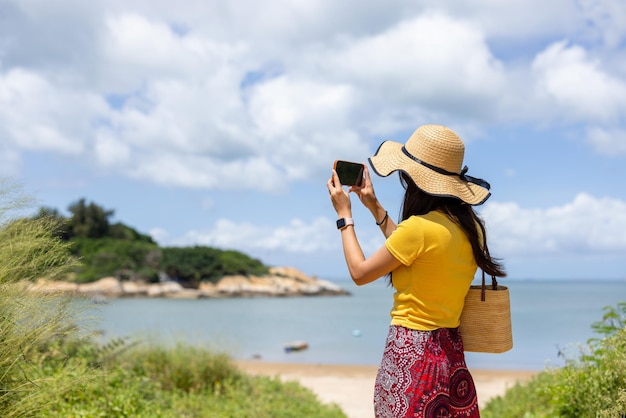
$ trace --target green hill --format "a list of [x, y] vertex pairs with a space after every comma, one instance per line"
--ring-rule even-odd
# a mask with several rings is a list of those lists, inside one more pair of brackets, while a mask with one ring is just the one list
[[42, 207], [33, 218], [46, 218], [55, 222], [57, 226], [55, 232], [60, 239], [69, 243], [72, 254], [80, 259], [80, 266], [75, 269], [72, 280], [81, 283], [90, 282], [106, 276], [113, 276], [123, 279], [156, 282], [164, 278], [173, 279], [188, 287], [195, 287], [202, 281], [216, 282], [225, 275], [260, 275], [267, 274], [269, 268], [260, 261], [235, 250], [225, 250], [204, 246], [182, 247], [161, 247], [148, 235], [142, 233], [129, 226], [119, 222], [112, 224], [110, 220], [114, 213], [93, 202], [87, 203], [84, 198], [68, 206], [69, 216], [65, 216], [55, 209]]

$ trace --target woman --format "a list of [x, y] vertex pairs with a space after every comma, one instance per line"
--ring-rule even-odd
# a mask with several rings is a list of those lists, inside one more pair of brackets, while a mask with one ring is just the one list
[[[468, 167], [463, 167], [464, 143], [453, 131], [443, 126], [426, 125], [417, 129], [404, 145], [390, 141], [383, 142], [374, 156], [368, 160], [377, 175], [386, 176], [398, 170], [405, 190], [400, 223], [396, 225], [376, 198], [368, 170], [364, 170], [364, 180], [361, 187], [353, 186], [347, 191], [343, 188], [335, 171], [327, 184], [333, 206], [339, 218], [337, 225], [341, 232], [343, 250], [349, 272], [356, 285], [364, 285], [390, 273], [390, 279], [395, 291], [389, 331], [383, 357], [375, 383], [374, 404], [376, 417], [479, 417], [475, 386], [465, 363], [462, 340], [457, 328], [467, 292], [478, 266], [488, 274], [500, 277], [505, 276], [502, 265], [489, 255], [483, 223], [471, 206], [484, 203], [490, 195], [488, 182], [465, 175]], [[371, 213], [386, 238], [385, 244], [367, 259], [364, 255], [355, 234], [349, 192], [355, 192], [363, 204]]]

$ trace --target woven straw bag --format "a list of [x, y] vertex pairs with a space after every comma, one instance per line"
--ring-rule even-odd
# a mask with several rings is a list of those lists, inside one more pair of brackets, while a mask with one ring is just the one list
[[505, 286], [498, 286], [495, 276], [492, 276], [492, 286], [485, 286], [485, 274], [483, 270], [482, 277], [482, 285], [471, 286], [466, 296], [459, 327], [465, 351], [491, 353], [502, 353], [510, 350], [513, 346], [510, 307], [509, 289]]

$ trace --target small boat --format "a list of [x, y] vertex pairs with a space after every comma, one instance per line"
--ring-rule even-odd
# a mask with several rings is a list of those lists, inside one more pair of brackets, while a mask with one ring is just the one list
[[92, 296], [91, 302], [94, 304], [108, 304], [109, 302], [108, 298], [106, 296], [97, 294], [99, 295]]
[[293, 341], [284, 345], [284, 351], [288, 353], [294, 351], [300, 351], [304, 350], [308, 348], [308, 343], [305, 341]]

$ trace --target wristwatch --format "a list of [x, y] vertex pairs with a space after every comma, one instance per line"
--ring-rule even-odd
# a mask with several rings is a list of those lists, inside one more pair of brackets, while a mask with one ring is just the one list
[[350, 225], [354, 225], [354, 221], [353, 218], [341, 218], [337, 220], [336, 223], [338, 229], [341, 230], [345, 228]]

